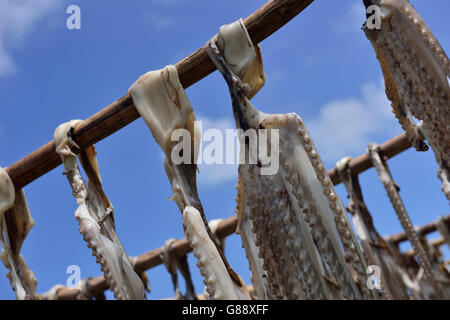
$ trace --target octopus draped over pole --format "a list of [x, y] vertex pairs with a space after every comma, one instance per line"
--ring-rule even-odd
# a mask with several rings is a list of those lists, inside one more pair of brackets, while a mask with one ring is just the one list
[[[261, 113], [249, 101], [264, 84], [262, 60], [258, 47], [254, 47], [243, 22], [239, 21], [221, 27], [217, 36], [210, 40], [207, 45], [208, 54], [224, 78], [229, 88], [234, 115], [240, 138], [240, 158], [239, 175], [237, 203], [238, 229], [250, 263], [253, 284], [259, 298], [298, 299], [364, 299], [373, 298], [373, 294], [366, 287], [366, 263], [352, 230], [344, 209], [308, 132], [300, 117], [296, 114], [272, 115]], [[280, 166], [274, 165], [267, 155], [272, 152], [279, 156]], [[341, 243], [347, 258], [348, 265], [341, 249]]]
[[36, 291], [37, 281], [35, 275], [28, 267], [23, 257], [20, 253], [23, 243], [29, 232], [34, 225], [34, 221], [30, 213], [24, 191], [15, 191], [13, 183], [6, 171], [0, 167], [0, 242], [2, 250], [0, 255], [0, 259], [8, 270], [7, 276], [14, 291], [17, 300], [26, 300], [37, 299]]
[[431, 284], [438, 298], [443, 298], [443, 293], [435, 277], [430, 259], [427, 254], [421, 242], [420, 241], [417, 233], [406, 210], [402, 200], [398, 192], [399, 188], [397, 184], [395, 183], [385, 160], [379, 155], [379, 146], [372, 142], [368, 147], [367, 153], [377, 171], [380, 180], [384, 186], [387, 194], [392, 204], [400, 222], [413, 248], [416, 253], [421, 267], [423, 268], [425, 277]]
[[[406, 132], [413, 146], [420, 151], [424, 151], [428, 149], [423, 140], [427, 140], [434, 151], [439, 167], [438, 177], [442, 180], [442, 188], [446, 196], [450, 200], [449, 174], [450, 160], [450, 88], [449, 84], [450, 70], [449, 59], [440, 44], [427, 25], [408, 0], [364, 0], [365, 6], [375, 12], [364, 25], [363, 29], [367, 37], [371, 42], [380, 64], [384, 76], [387, 96], [392, 103], [393, 112]], [[418, 128], [415, 119], [422, 121], [422, 129]], [[372, 19], [378, 19], [379, 24], [373, 23]]]
[[114, 220], [113, 207], [103, 190], [94, 145], [80, 152], [80, 161], [88, 177], [88, 184], [87, 189], [82, 178], [75, 154], [71, 148], [79, 148], [71, 137], [71, 133], [82, 120], [73, 120], [59, 126], [54, 132], [56, 151], [59, 155], [64, 165], [64, 173], [67, 177], [78, 205], [74, 215], [79, 223], [79, 230], [100, 265], [108, 284], [116, 299], [123, 300], [145, 300], [145, 293], [142, 281], [135, 271], [116, 233]]
[[351, 158], [347, 157], [337, 162], [336, 167], [339, 176], [343, 182], [347, 192], [349, 201], [346, 209], [351, 213], [356, 232], [359, 238], [367, 260], [370, 265], [374, 265], [380, 267], [381, 279], [380, 283], [383, 294], [387, 299], [402, 300], [408, 300], [409, 297], [401, 275], [397, 270], [402, 267], [398, 265], [392, 251], [387, 243], [380, 235], [376, 229], [371, 215], [364, 201], [360, 184], [357, 175], [352, 176], [349, 164]]
[[171, 64], [162, 69], [149, 72], [140, 77], [130, 88], [130, 94], [138, 111], [148, 126], [154, 138], [166, 155], [164, 167], [173, 190], [172, 200], [174, 200], [182, 213], [184, 231], [195, 256], [198, 260], [197, 266], [203, 276], [209, 299], [250, 299], [250, 295], [245, 284], [230, 266], [216, 238], [211, 231], [200, 200], [198, 194], [196, 181], [197, 159], [200, 134], [195, 124], [195, 115], [188, 99], [180, 82], [176, 68]]

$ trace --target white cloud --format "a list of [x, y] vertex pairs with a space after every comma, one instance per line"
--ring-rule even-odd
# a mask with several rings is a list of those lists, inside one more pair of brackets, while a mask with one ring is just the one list
[[377, 85], [369, 83], [362, 86], [361, 91], [361, 96], [358, 98], [353, 97], [341, 100], [331, 101], [321, 108], [320, 113], [316, 118], [305, 119], [306, 124], [324, 161], [333, 163], [345, 156], [357, 156], [363, 153], [369, 143], [375, 140], [375, 136], [381, 134], [391, 136], [400, 132], [399, 124], [391, 112], [390, 103], [385, 94], [384, 86], [381, 82]]
[[[199, 185], [216, 186], [231, 181], [237, 181], [238, 164], [229, 165], [231, 164], [214, 164], [210, 165], [204, 164], [199, 164], [199, 173], [198, 175]], [[222, 132], [224, 139], [224, 148], [223, 150], [224, 158], [227, 153], [232, 153], [237, 154], [238, 147], [234, 149], [225, 143], [225, 135], [226, 129], [235, 129], [235, 124], [231, 118], [225, 118], [213, 119], [203, 116], [198, 116], [197, 120], [202, 122], [202, 131], [213, 128], [218, 129]], [[210, 142], [204, 142], [203, 151], [205, 147]]]
[[152, 25], [155, 29], [159, 29], [169, 27], [173, 25], [174, 24], [174, 20], [168, 17], [161, 16], [153, 13], [150, 13], [148, 16]]
[[8, 0], [0, 0], [0, 76], [8, 75], [16, 71], [16, 66], [10, 52], [11, 49], [23, 45], [27, 35], [31, 33], [36, 25], [36, 23], [60, 4], [58, 0]]

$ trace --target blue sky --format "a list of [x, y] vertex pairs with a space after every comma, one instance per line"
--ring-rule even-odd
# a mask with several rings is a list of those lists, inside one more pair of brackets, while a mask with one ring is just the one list
[[[74, 119], [85, 119], [122, 96], [141, 74], [177, 62], [197, 49], [216, 33], [221, 25], [246, 17], [261, 6], [265, 1], [153, 0], [39, 0], [0, 0], [0, 94], [2, 98], [0, 124], [0, 165], [6, 167], [52, 139], [54, 129], [61, 123]], [[381, 72], [373, 50], [360, 28], [365, 16], [361, 0], [316, 0], [301, 14], [261, 44], [267, 80], [266, 85], [252, 101], [258, 108], [269, 113], [296, 112], [304, 119], [328, 169], [343, 156], [359, 156], [371, 141], [380, 143], [402, 132], [385, 97]], [[161, 246], [169, 238], [183, 238], [183, 232], [180, 213], [174, 202], [168, 201], [171, 189], [163, 169], [163, 155], [143, 121], [140, 119], [96, 145], [105, 190], [114, 205], [117, 232], [128, 254], [133, 256]], [[82, 277], [99, 276], [100, 270], [78, 231], [78, 225], [73, 215], [76, 205], [67, 181], [59, 167], [24, 188], [36, 223], [25, 242], [22, 252], [29, 266], [36, 274], [40, 293], [58, 283], [66, 284], [68, 265], [80, 265]], [[448, 203], [440, 190], [440, 181], [436, 178], [437, 165], [431, 152], [419, 153], [411, 149], [389, 161], [394, 178], [401, 187], [401, 194], [414, 224], [421, 225], [449, 212]], [[211, 166], [201, 165], [198, 188], [208, 219], [226, 218], [234, 214], [237, 176], [235, 166]], [[234, 128], [228, 89], [220, 75], [216, 72], [186, 90], [197, 116], [207, 127]], [[401, 231], [400, 225], [373, 168], [359, 176], [368, 207], [381, 234], [389, 234]], [[446, 0], [411, 0], [413, 4], [426, 21], [445, 49], [450, 47], [448, 16], [450, 2]], [[173, 296], [170, 278], [163, 265], [148, 271], [152, 292], [149, 298], [156, 299]], [[235, 235], [227, 239], [226, 254], [235, 270], [249, 283], [248, 265], [239, 238]], [[66, 25], [66, 7], [75, 3], [81, 7], [81, 30], [67, 30]], [[0, 265], [0, 299], [10, 299], [14, 297], [5, 275], [6, 269]], [[191, 253], [189, 260], [197, 291], [203, 291], [203, 284]], [[345, 191], [342, 185], [336, 188], [346, 204]]]

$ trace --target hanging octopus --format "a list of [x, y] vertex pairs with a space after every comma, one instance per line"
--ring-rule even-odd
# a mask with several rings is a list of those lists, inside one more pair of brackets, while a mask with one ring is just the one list
[[[239, 165], [239, 174], [237, 203], [238, 231], [250, 262], [252, 277], [257, 296], [280, 299], [333, 299], [337, 296], [329, 286], [337, 286], [341, 298], [352, 299], [366, 299], [374, 297], [366, 286], [366, 263], [352, 230], [342, 204], [335, 191], [330, 179], [307, 130], [299, 116], [295, 114], [271, 115], [260, 112], [249, 101], [264, 84], [264, 79], [261, 55], [253, 45], [243, 22], [239, 21], [221, 27], [217, 36], [210, 40], [207, 45], [208, 54], [224, 78], [229, 87], [234, 115], [240, 138], [240, 158], [247, 160]], [[280, 167], [274, 170], [274, 164], [268, 161], [267, 152], [279, 154]], [[325, 279], [322, 270], [322, 257], [332, 278], [331, 283]], [[271, 143], [266, 142], [270, 132]], [[259, 147], [252, 138], [258, 138]], [[358, 287], [355, 281], [364, 284]], [[356, 280], [352, 276], [352, 270], [356, 275]], [[341, 242], [345, 255], [341, 250]]]
[[397, 185], [394, 181], [385, 160], [381, 158], [379, 152], [380, 148], [376, 143], [370, 143], [367, 150], [368, 155], [378, 174], [379, 179], [383, 184], [386, 190], [388, 196], [391, 202], [408, 239], [417, 255], [420, 265], [423, 269], [424, 275], [430, 282], [437, 296], [438, 297], [442, 298], [442, 291], [436, 280], [432, 270], [432, 266], [429, 258], [419, 239], [418, 235], [415, 229], [400, 197], [398, 191], [399, 189]]
[[[367, 22], [363, 25], [363, 29], [367, 37], [371, 42], [380, 64], [384, 76], [387, 96], [392, 103], [393, 111], [412, 144], [417, 150], [422, 151], [427, 149], [423, 139], [427, 140], [432, 147], [440, 168], [438, 175], [443, 181], [443, 190], [450, 201], [450, 192], [448, 184], [450, 161], [450, 132], [449, 128], [450, 120], [450, 89], [449, 85], [450, 69], [449, 59], [440, 44], [422, 18], [415, 10], [408, 0], [363, 0], [366, 7], [377, 5], [380, 9], [380, 29], [376, 29]], [[416, 124], [414, 118], [423, 121], [423, 133]]]
[[[166, 268], [170, 275], [175, 293], [175, 300], [197, 300], [194, 286], [192, 280], [186, 255], [177, 258], [172, 250], [172, 244], [176, 241], [173, 237], [165, 242], [161, 249], [161, 253], [160, 255]], [[179, 288], [178, 281], [178, 270], [180, 271], [185, 280], [186, 288], [186, 292], [183, 296]]]
[[20, 253], [23, 243], [30, 230], [34, 225], [34, 221], [30, 213], [24, 191], [22, 190], [16, 192], [12, 181], [5, 170], [0, 167], [0, 243], [2, 248], [0, 259], [8, 270], [7, 276], [14, 291], [16, 300], [28, 300], [37, 299], [36, 291], [37, 281], [34, 274], [28, 267], [23, 257]]
[[[139, 78], [131, 87], [129, 92], [138, 111], [148, 126], [153, 136], [166, 155], [164, 166], [165, 170], [173, 189], [171, 200], [174, 200], [182, 213], [184, 230], [188, 241], [193, 250], [194, 255], [198, 260], [198, 264], [210, 299], [251, 299], [245, 284], [229, 265], [218, 242], [210, 230], [197, 190], [196, 179], [196, 161], [199, 142], [196, 138], [201, 136], [195, 124], [195, 117], [192, 108], [179, 79], [177, 70], [172, 64], [163, 69], [149, 72]], [[177, 143], [173, 138], [178, 133], [182, 139], [182, 144]], [[180, 145], [186, 147], [180, 149]]]
[[375, 228], [372, 217], [364, 201], [358, 176], [352, 176], [349, 164], [352, 159], [347, 157], [337, 162], [336, 167], [339, 176], [343, 182], [349, 198], [347, 209], [352, 215], [354, 225], [364, 253], [369, 264], [380, 267], [381, 279], [381, 288], [384, 295], [387, 299], [402, 300], [407, 300], [409, 297], [401, 275], [398, 271], [397, 264], [388, 245]]
[[64, 173], [67, 177], [78, 205], [75, 213], [75, 217], [79, 223], [79, 230], [103, 271], [106, 281], [117, 300], [145, 300], [144, 284], [134, 270], [115, 231], [113, 208], [109, 200], [103, 190], [94, 145], [80, 152], [80, 161], [88, 177], [88, 184], [87, 189], [82, 178], [76, 156], [70, 148], [79, 148], [71, 138], [71, 134], [81, 120], [74, 120], [61, 125], [56, 129], [54, 134], [56, 150], [64, 165]]

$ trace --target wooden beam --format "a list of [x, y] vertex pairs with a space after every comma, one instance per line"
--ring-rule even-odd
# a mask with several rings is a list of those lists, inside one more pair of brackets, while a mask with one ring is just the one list
[[[437, 230], [436, 223], [434, 220], [433, 222], [431, 222], [416, 228], [417, 231], [419, 235], [425, 235], [433, 232]], [[397, 244], [404, 241], [405, 241], [409, 240], [404, 232], [401, 232], [396, 234], [388, 236], [385, 237], [385, 240], [392, 243]], [[450, 215], [445, 215], [447, 216], [443, 216], [443, 220], [449, 227], [450, 229]]]
[[[130, 96], [126, 95], [84, 121], [76, 129], [73, 134], [74, 141], [83, 149], [102, 140], [139, 118], [140, 116], [135, 107]], [[250, 36], [254, 43], [259, 43], [283, 26], [308, 6], [314, 0], [271, 0], [244, 20]], [[60, 165], [61, 161], [55, 150], [53, 139], [46, 144], [5, 169], [18, 190]], [[187, 88], [216, 70], [214, 65], [207, 55], [205, 45], [199, 49], [175, 65], [178, 71], [180, 81], [184, 88]]]
[[[387, 141], [380, 145], [380, 155], [389, 159], [406, 150], [410, 148], [411, 144], [408, 139], [405, 133], [403, 133]], [[365, 171], [373, 166], [371, 161], [367, 154], [365, 153], [356, 158], [352, 159], [349, 164], [352, 176], [357, 175]], [[334, 168], [330, 170], [329, 169], [328, 173], [334, 185], [336, 185], [342, 182], [335, 168]]]

